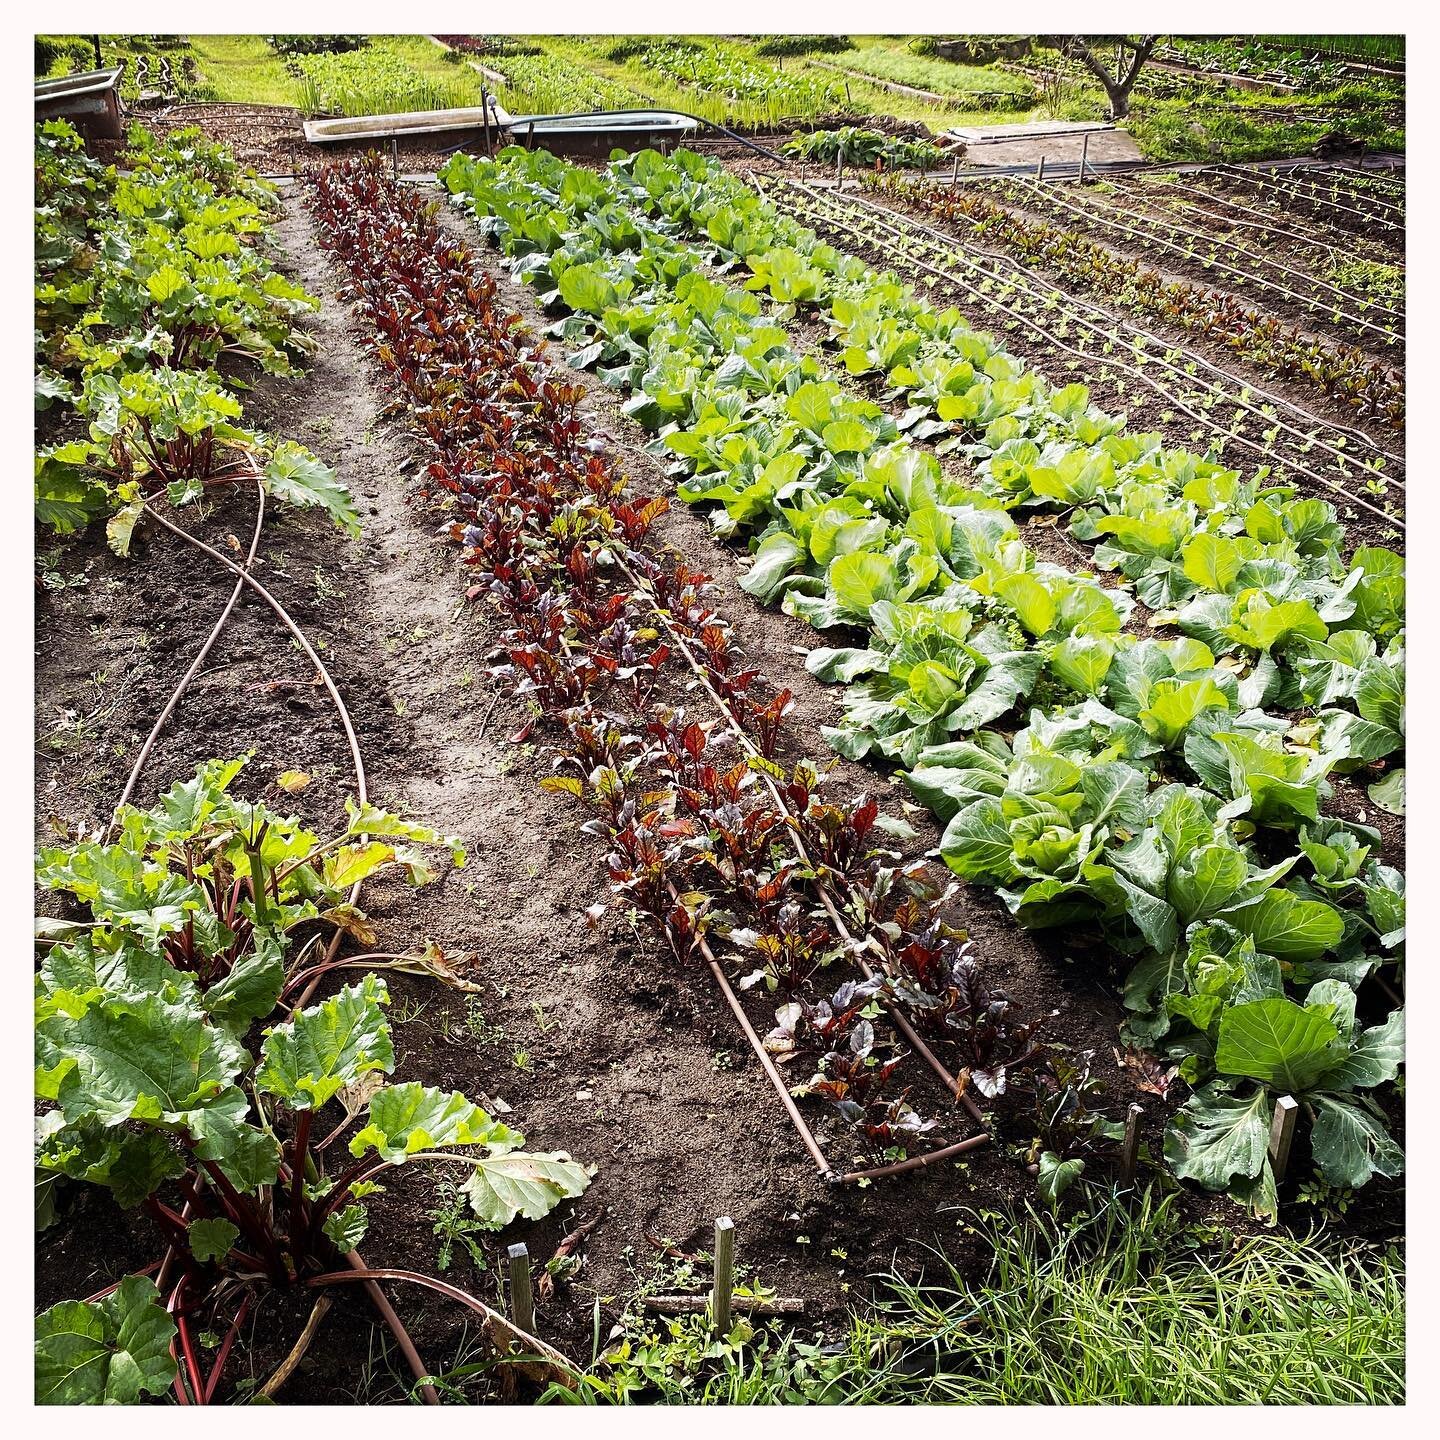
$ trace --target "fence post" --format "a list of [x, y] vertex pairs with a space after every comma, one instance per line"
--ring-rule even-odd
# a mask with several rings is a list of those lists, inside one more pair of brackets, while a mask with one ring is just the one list
[[530, 1266], [527, 1246], [523, 1243], [509, 1245], [507, 1252], [507, 1265], [509, 1282], [511, 1317], [518, 1328], [535, 1335], [535, 1319]]
[[1269, 1139], [1268, 1152], [1277, 1185], [1283, 1181], [1286, 1173], [1298, 1115], [1298, 1102], [1292, 1097], [1288, 1095], [1279, 1098], [1276, 1102]]
[[1137, 1103], [1132, 1103], [1128, 1109], [1121, 1151], [1120, 1172], [1122, 1183], [1129, 1185], [1134, 1181], [1138, 1159], [1139, 1133], [1139, 1123], [1144, 1108]]
[[716, 1338], [724, 1338], [730, 1332], [734, 1269], [735, 1237], [733, 1220], [727, 1216], [720, 1216], [715, 1223], [714, 1272], [712, 1295], [713, 1332]]

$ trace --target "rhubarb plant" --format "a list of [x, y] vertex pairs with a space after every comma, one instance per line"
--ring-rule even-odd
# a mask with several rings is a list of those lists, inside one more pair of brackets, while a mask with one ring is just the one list
[[[354, 961], [320, 949], [332, 929], [373, 946], [375, 933], [351, 899], [354, 884], [387, 868], [420, 884], [430, 877], [416, 847], [445, 844], [460, 864], [459, 845], [422, 826], [367, 804], [349, 804], [347, 826], [324, 841], [290, 818], [230, 794], [244, 761], [210, 762], [148, 810], [122, 809], [115, 843], [86, 840], [40, 853], [39, 883], [72, 898], [78, 913], [39, 922], [44, 953], [36, 980], [36, 1164], [47, 1185], [57, 1177], [106, 1187], [122, 1207], [143, 1207], [167, 1241], [176, 1286], [165, 1300], [179, 1327], [184, 1371], [174, 1383], [196, 1404], [212, 1395], [230, 1349], [222, 1351], [208, 1380], [199, 1373], [185, 1317], [210, 1300], [249, 1307], [254, 1286], [289, 1287], [322, 1279], [361, 1241], [384, 1173], [409, 1162], [458, 1166], [476, 1220], [497, 1229], [519, 1216], [537, 1218], [585, 1189], [591, 1172], [564, 1153], [531, 1153], [520, 1136], [458, 1092], [387, 1080], [396, 1064], [380, 968], [400, 969], [465, 986], [440, 953]], [[37, 1323], [37, 1375], [54, 1403], [133, 1398], [176, 1377], [153, 1348], [174, 1330], [142, 1279], [132, 1278], [107, 1301], [56, 1307]], [[302, 1009], [292, 996], [333, 972], [364, 967], [361, 979]]]

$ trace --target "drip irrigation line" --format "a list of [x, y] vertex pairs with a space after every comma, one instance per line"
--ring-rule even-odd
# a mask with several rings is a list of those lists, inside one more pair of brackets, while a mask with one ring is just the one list
[[[1405, 200], [1355, 186], [1345, 172], [1334, 170], [1317, 171], [1310, 167], [1297, 166], [1272, 170], [1266, 187], [1283, 198], [1279, 203], [1282, 209], [1292, 209], [1285, 201], [1298, 200], [1309, 204], [1322, 213], [1309, 217], [1355, 235], [1356, 228], [1350, 221], [1334, 218], [1344, 214], [1360, 221], [1374, 233], [1375, 229], [1403, 231], [1405, 223]], [[1335, 212], [1334, 216], [1324, 214], [1325, 210]]]
[[[1347, 199], [1367, 201], [1396, 214], [1403, 226], [1403, 201], [1356, 186], [1353, 181], [1357, 175], [1370, 175], [1375, 172], [1358, 171], [1339, 165], [1324, 168], [1298, 163], [1293, 165], [1276, 167], [1268, 171], [1271, 185], [1275, 188], [1308, 200], [1313, 200], [1323, 207], [1339, 208], [1368, 221], [1384, 220], [1385, 216], [1376, 216], [1364, 210], [1349, 207], [1333, 193], [1336, 187], [1344, 186]], [[1325, 192], [1325, 180], [1331, 181], [1330, 194]], [[1227, 171], [1237, 168], [1226, 165], [1219, 167]]]
[[[1209, 416], [1191, 409], [1146, 372], [1150, 365], [1156, 365], [1186, 379], [1185, 372], [1162, 357], [1151, 357], [1146, 366], [1136, 366], [1120, 358], [1084, 353], [1054, 337], [1034, 319], [996, 299], [985, 296], [981, 302], [1010, 316], [1037, 334], [1044, 342], [1092, 366], [1097, 365], [1123, 369], [1127, 375], [1142, 380], [1178, 410], [1222, 436], [1232, 439], [1264, 456], [1271, 454], [1267, 446], [1238, 433], [1226, 430]], [[1356, 495], [1338, 482], [1319, 474], [1296, 460], [1286, 462], [1291, 469], [1342, 496], [1349, 502], [1369, 511], [1387, 523], [1405, 529], [1405, 522]], [[921, 260], [906, 257], [904, 263], [956, 284], [965, 284], [961, 277]], [[977, 262], [961, 255], [961, 263], [1003, 285], [1008, 284], [1040, 303], [1034, 293], [1025, 290], [1023, 285], [992, 274]], [[1115, 317], [1106, 316], [1108, 329], [1076, 315], [1075, 322], [1107, 338], [1113, 337]], [[870, 243], [867, 237], [839, 218], [822, 216], [822, 223], [844, 231], [865, 243]], [[1250, 410], [1269, 421], [1258, 408], [1237, 397], [1226, 396], [1212, 389], [1223, 403]], [[1135, 326], [1129, 326], [1134, 333], [1181, 354], [1192, 355], [1184, 347], [1172, 346]], [[1098, 310], [1046, 281], [1056, 295], [1078, 305]], [[957, 238], [921, 225], [917, 227], [940, 237], [952, 245], [964, 245]], [[859, 198], [851, 198], [882, 217], [892, 213]], [[1196, 355], [1196, 361], [1219, 373], [1225, 373]], [[897, 238], [907, 238], [895, 225], [887, 226]], [[798, 182], [783, 178], [782, 183], [809, 190]], [[1014, 264], [1007, 256], [991, 255], [998, 261]], [[1332, 450], [1322, 441], [1310, 440], [1308, 443]], [[1391, 484], [1404, 488], [1404, 481], [1390, 480]], [[1293, 427], [1276, 420], [1276, 424], [1293, 431]], [[826, 197], [815, 196], [823, 205]]]
[[1284, 172], [1272, 171], [1270, 177], [1262, 179], [1253, 172], [1240, 167], [1228, 165], [1217, 165], [1210, 168], [1214, 174], [1233, 175], [1261, 189], [1271, 189], [1289, 198], [1307, 201], [1323, 209], [1327, 208], [1352, 215], [1371, 224], [1390, 229], [1404, 230], [1403, 224], [1361, 211], [1335, 200], [1318, 195], [1309, 195], [1295, 185], [1273, 177]]
[[[1179, 244], [1160, 235], [1154, 235], [1112, 219], [1091, 206], [1078, 204], [1056, 194], [1047, 198], [1091, 222], [1160, 246], [1170, 252], [1222, 271], [1275, 292], [1304, 306], [1397, 341], [1404, 339], [1391, 330], [1324, 303], [1321, 297], [1303, 295], [1276, 281], [1268, 280], [1255, 271], [1247, 272], [1212, 257], [1208, 262], [1190, 254]], [[1352, 297], [1337, 287], [1240, 246], [1230, 246], [1231, 253], [1242, 255], [1347, 299]], [[1216, 241], [1202, 232], [1116, 206], [1106, 208], [1154, 226], [1170, 225], [1172, 230], [1214, 246]], [[1038, 183], [1024, 175], [1015, 177], [1022, 185], [1034, 189]]]
[[[322, 1289], [329, 1286], [350, 1283], [374, 1284], [380, 1280], [399, 1281], [423, 1286], [463, 1305], [484, 1319], [487, 1330], [493, 1327], [507, 1343], [515, 1343], [538, 1358], [528, 1362], [524, 1355], [506, 1358], [513, 1363], [525, 1363], [543, 1366], [550, 1371], [559, 1371], [559, 1382], [572, 1390], [576, 1385], [576, 1370], [571, 1361], [553, 1346], [517, 1326], [503, 1315], [464, 1290], [431, 1276], [405, 1269], [390, 1267], [371, 1268], [359, 1263], [353, 1250], [348, 1256], [354, 1268], [348, 1271], [328, 1272], [306, 1281], [307, 1288]], [[434, 1394], [433, 1386], [422, 1387]]]
[[[1377, 168], [1357, 167], [1338, 163], [1329, 167], [1329, 172], [1347, 177], [1368, 179], [1379, 185], [1392, 187], [1403, 198], [1407, 192], [1407, 183], [1405, 179], [1387, 171]], [[1367, 194], [1364, 187], [1351, 186], [1359, 194]]]
[[[782, 1102], [786, 1112], [824, 1180], [832, 1183], [836, 1178], [836, 1174], [814, 1134], [797, 1107], [789, 1088], [750, 1021], [721, 966], [703, 935], [697, 937], [701, 953], [724, 997]], [[673, 885], [669, 885], [672, 897], [678, 903], [678, 893]]]
[[[786, 827], [786, 832], [799, 860], [813, 873], [814, 887], [838, 934], [849, 945], [867, 979], [873, 979], [876, 973], [860, 952], [868, 947], [876, 953], [886, 974], [890, 974], [887, 958], [871, 934], [858, 941], [844, 921], [820, 877], [829, 867], [818, 866], [808, 852], [800, 833], [798, 818], [785, 802], [771, 776], [762, 768], [757, 771]], [[653, 611], [724, 719], [741, 749], [752, 759], [765, 760], [726, 701], [720, 695], [647, 582], [638, 575], [622, 555], [615, 555], [616, 562], [638, 588], [649, 596]], [[976, 1121], [983, 1121], [982, 1113], [961, 1087], [960, 1082], [935, 1055], [902, 1012], [886, 1006], [892, 1020], [955, 1098], [966, 1107]]]
[[[1353, 255], [1354, 232], [1347, 230], [1345, 243], [1334, 242], [1289, 229], [1277, 224], [1266, 213], [1212, 190], [1171, 181], [1144, 181], [1146, 186], [1176, 190], [1210, 200], [1247, 215], [1255, 216], [1264, 223], [1257, 224], [1235, 221], [1199, 206], [1192, 206], [1198, 213], [1210, 215], [1227, 223], [1270, 232], [1328, 252], [1333, 256], [1336, 251]], [[1403, 319], [1403, 312], [1391, 307], [1376, 304], [1375, 308]], [[1363, 297], [1345, 291], [1354, 299], [1363, 303]]]
[[[1009, 281], [998, 275], [990, 277], [1034, 296], [1027, 282], [1044, 286], [1052, 294], [1079, 308], [1089, 310], [1104, 323], [1093, 327], [1110, 337], [1117, 319], [1136, 335], [1179, 355], [1228, 381], [1243, 384], [1243, 388], [1313, 424], [1358, 439], [1379, 456], [1402, 466], [1405, 458], [1383, 448], [1365, 432], [1355, 427], [1327, 420], [1292, 401], [1249, 381], [1241, 381], [1200, 353], [1150, 332], [1129, 318], [1112, 314], [1096, 303], [1067, 290], [1055, 282], [1021, 265], [1015, 258], [970, 242], [967, 248], [1011, 269], [1015, 277]], [[878, 205], [855, 193], [847, 199], [880, 217], [899, 238], [905, 238], [899, 224], [924, 233], [952, 247], [966, 244], [956, 236], [923, 222]], [[1226, 396], [1224, 401], [1252, 411], [1268, 423], [1273, 421], [1297, 436], [1306, 448], [1317, 447], [1326, 450], [1346, 465], [1363, 462], [1339, 449], [1269, 415], [1241, 398]], [[819, 203], [835, 205], [833, 197], [822, 192], [809, 191]], [[962, 262], [987, 274], [978, 263], [962, 255]], [[808, 190], [802, 183], [782, 177], [782, 183]], [[1185, 373], [1162, 359], [1155, 361], [1181, 375]], [[982, 229], [979, 221], [963, 217], [975, 229]], [[1403, 488], [1403, 480], [1389, 480]]]
[[[129, 773], [122, 793], [102, 838], [102, 843], [108, 843], [121, 811], [129, 801], [141, 773], [162, 730], [224, 629], [245, 587], [244, 577], [237, 580], [230, 596], [189, 667], [176, 686], [148, 735]], [[266, 507], [264, 485], [257, 480], [257, 507], [253, 535], [244, 565], [245, 573], [249, 572], [256, 558], [263, 528]]]
[[883, 1166], [849, 1172], [837, 1177], [840, 1182], [854, 1182], [864, 1179], [870, 1179], [922, 1168], [936, 1164], [978, 1147], [989, 1139], [988, 1135], [980, 1135], [934, 1151], [925, 1153]]
[[[1264, 233], [1283, 237], [1312, 248], [1322, 250], [1332, 259], [1337, 251], [1349, 252], [1347, 247], [1332, 241], [1285, 228], [1264, 212], [1211, 190], [1174, 181], [1145, 179], [1136, 190], [1173, 190], [1208, 201], [1244, 215], [1257, 217], [1258, 223], [1241, 220], [1192, 202], [1184, 202], [1187, 212], [1202, 215], [1232, 227], [1258, 230]], [[1396, 313], [1389, 307], [1381, 307], [1389, 313]]]

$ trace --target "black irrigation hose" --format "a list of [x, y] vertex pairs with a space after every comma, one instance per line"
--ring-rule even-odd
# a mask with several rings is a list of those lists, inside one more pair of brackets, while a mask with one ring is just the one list
[[[1032, 318], [1012, 309], [1001, 301], [987, 298], [984, 302], [1012, 317], [1039, 335], [1044, 342], [1068, 353], [1090, 365], [1100, 364], [1123, 369], [1133, 377], [1141, 379], [1177, 409], [1221, 435], [1231, 438], [1263, 455], [1271, 453], [1265, 446], [1247, 437], [1225, 430], [1212, 419], [1189, 408], [1171, 392], [1145, 373], [1146, 367], [1137, 367], [1123, 360], [1081, 352], [1054, 337]], [[1319, 474], [1294, 461], [1289, 461], [1290, 467], [1315, 482], [1343, 496], [1349, 501], [1371, 512], [1384, 521], [1403, 529], [1406, 523], [1355, 495], [1337, 482]], [[963, 283], [959, 277], [920, 260], [911, 260], [907, 262], [954, 283]], [[1105, 317], [1111, 328], [1107, 329], [1076, 315], [1075, 320], [1100, 334], [1113, 335], [1113, 317]], [[862, 240], [866, 238], [843, 221], [832, 218], [825, 222], [843, 230]], [[781, 177], [783, 183], [804, 190], [823, 201], [827, 198], [798, 182]], [[878, 214], [889, 218], [891, 213], [858, 197], [850, 197]], [[1054, 286], [1057, 296], [1079, 305], [1089, 305]], [[1185, 373], [1162, 359], [1151, 361], [1181, 376]], [[1223, 397], [1223, 403], [1255, 409], [1237, 398]], [[954, 237], [930, 230], [954, 246], [964, 244]], [[984, 267], [972, 260], [964, 260], [970, 269], [985, 273]], [[893, 224], [888, 227], [899, 238], [905, 238], [901, 230]], [[990, 278], [1006, 284], [1003, 277], [991, 275]], [[1166, 343], [1152, 336], [1146, 336], [1158, 344]], [[1404, 482], [1389, 481], [1402, 487]], [[999, 261], [1008, 257], [994, 256]], [[1136, 334], [1147, 334], [1137, 329]], [[1166, 346], [1173, 350], [1181, 347]]]

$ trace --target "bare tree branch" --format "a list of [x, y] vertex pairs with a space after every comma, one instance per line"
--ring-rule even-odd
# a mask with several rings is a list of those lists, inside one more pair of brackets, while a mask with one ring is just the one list
[[[1134, 38], [1123, 36], [1112, 37], [1116, 47], [1115, 71], [1113, 75], [1085, 37], [1077, 35], [1063, 38], [1061, 49], [1063, 53], [1082, 62], [1100, 82], [1106, 92], [1112, 119], [1121, 119], [1128, 115], [1131, 93], [1143, 66], [1156, 49], [1161, 37], [1157, 34]], [[1130, 54], [1128, 67], [1126, 61], [1127, 50]]]

